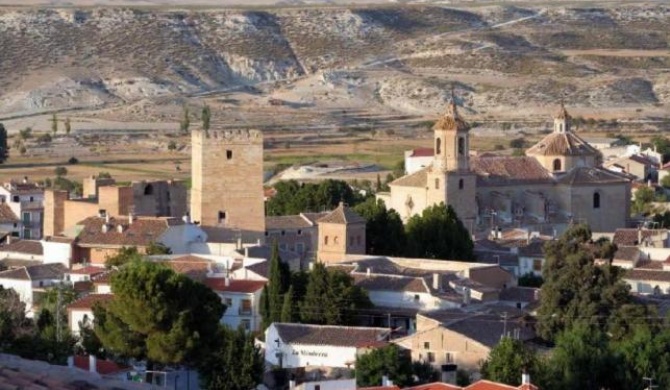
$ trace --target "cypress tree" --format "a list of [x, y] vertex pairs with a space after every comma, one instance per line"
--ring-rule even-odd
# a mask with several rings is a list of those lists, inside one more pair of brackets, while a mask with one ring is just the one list
[[284, 295], [284, 299], [281, 314], [281, 319], [280, 317], [281, 322], [290, 323], [295, 321], [294, 309], [293, 304], [293, 300], [294, 290], [292, 285], [288, 290], [286, 294]]
[[288, 269], [282, 262], [279, 255], [279, 250], [277, 240], [273, 242], [270, 262], [269, 279], [268, 294], [269, 316], [270, 323], [280, 321], [281, 319], [283, 300], [283, 295], [287, 292], [290, 277]]
[[209, 130], [210, 128], [211, 111], [209, 106], [205, 105], [202, 110], [202, 115], [201, 113], [202, 121], [202, 126], [203, 130]]
[[266, 284], [263, 288], [262, 293], [260, 299], [259, 308], [259, 312], [261, 316], [262, 324], [262, 328], [265, 329], [272, 323], [270, 314], [269, 303], [269, 294], [268, 287]]
[[51, 125], [52, 131], [54, 135], [56, 134], [58, 130], [58, 126], [57, 117], [55, 113], [53, 114], [52, 115], [52, 123]]
[[71, 130], [71, 122], [69, 117], [68, 116], [65, 120], [64, 125], [65, 132], [68, 136], [70, 134]]
[[303, 322], [314, 324], [324, 324], [326, 321], [325, 317], [326, 313], [326, 309], [330, 306], [329, 298], [330, 294], [329, 287], [329, 276], [326, 267], [321, 263], [316, 262], [313, 269], [309, 274], [309, 277], [305, 295], [300, 308], [300, 317]]
[[7, 159], [9, 154], [8, 151], [9, 151], [7, 139], [7, 132], [3, 124], [1, 122], [0, 125], [0, 163], [4, 163]]

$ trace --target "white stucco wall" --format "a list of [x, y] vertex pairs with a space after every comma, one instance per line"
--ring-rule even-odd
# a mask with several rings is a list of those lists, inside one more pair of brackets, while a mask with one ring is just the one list
[[432, 164], [434, 157], [432, 156], [410, 157], [413, 151], [405, 152], [405, 168], [406, 174], [411, 174], [416, 172], [422, 169], [427, 167]]
[[293, 345], [284, 343], [281, 339], [278, 348], [275, 340], [279, 339], [279, 336], [273, 324], [266, 330], [266, 339], [265, 360], [271, 364], [278, 366], [279, 362], [278, 353], [282, 353], [282, 367], [289, 368], [311, 366], [336, 367], [347, 367], [348, 362], [352, 368], [356, 358], [357, 351], [355, 347], [340, 347], [320, 345], [305, 345], [299, 344]]
[[60, 263], [69, 268], [71, 267], [72, 253], [72, 245], [65, 243], [52, 242], [43, 240], [41, 241], [43, 248], [44, 252], [44, 256], [43, 263]]
[[185, 225], [170, 226], [157, 241], [170, 248], [173, 254], [187, 254], [193, 252], [193, 246], [204, 243], [207, 239], [207, 234], [199, 226], [191, 224], [183, 224]]
[[542, 276], [542, 271], [534, 271], [533, 267], [535, 259], [541, 260], [543, 266], [544, 264], [544, 258], [536, 257], [519, 257], [519, 265], [520, 263], [519, 272], [518, 276], [522, 276], [528, 273], [532, 273], [537, 276]]
[[[222, 323], [227, 325], [233, 329], [237, 329], [243, 320], [249, 320], [250, 324], [250, 331], [256, 331], [261, 330], [261, 319], [259, 311], [259, 305], [262, 289], [254, 293], [221, 292], [217, 294], [221, 297], [223, 303], [225, 303], [228, 297], [233, 303], [229, 306], [228, 306], [221, 320]], [[251, 314], [246, 314], [241, 312], [242, 306], [242, 301], [246, 299], [251, 301]]]
[[27, 280], [20, 280], [14, 279], [0, 278], [0, 286], [6, 289], [14, 289], [17, 293], [22, 302], [26, 304], [27, 317], [32, 317], [33, 292], [32, 287], [31, 281]]
[[93, 315], [93, 311], [90, 309], [73, 309], [69, 311], [69, 326], [71, 331], [74, 336], [78, 335], [80, 330], [79, 323], [84, 321], [85, 316], [91, 324], [94, 318]]
[[670, 282], [662, 281], [655, 281], [633, 280], [624, 278], [623, 280], [631, 286], [631, 292], [635, 293], [644, 294], [654, 294], [654, 290], [657, 285], [660, 289], [662, 294], [666, 294], [670, 293]]
[[371, 301], [375, 306], [415, 309], [425, 311], [459, 307], [459, 303], [442, 300], [427, 293], [419, 293], [392, 291], [381, 291], [369, 290], [368, 294]]

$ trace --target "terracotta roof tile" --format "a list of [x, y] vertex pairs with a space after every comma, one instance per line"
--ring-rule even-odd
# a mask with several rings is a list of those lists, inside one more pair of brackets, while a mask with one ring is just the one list
[[414, 187], [425, 188], [427, 184], [427, 174], [430, 167], [427, 167], [420, 170], [409, 175], [404, 176], [397, 179], [388, 184], [391, 186]]
[[629, 179], [615, 172], [605, 169], [596, 167], [592, 168], [586, 167], [577, 167], [572, 169], [558, 179], [558, 182], [562, 184], [576, 185], [583, 184], [599, 184], [622, 183], [629, 182]]
[[553, 177], [535, 158], [529, 157], [488, 157], [484, 158], [470, 157], [470, 163], [471, 169], [478, 174], [477, 181], [479, 185], [506, 185], [514, 183], [549, 183], [553, 182]]
[[54, 263], [52, 264], [42, 264], [27, 266], [1, 272], [0, 273], [0, 278], [23, 280], [34, 280], [57, 279], [62, 279], [63, 275], [66, 270], [65, 266], [59, 263]]
[[618, 246], [636, 246], [642, 244], [639, 242], [640, 234], [643, 241], [653, 238], [656, 235], [660, 236], [666, 232], [665, 230], [661, 230], [643, 229], [640, 230], [632, 228], [619, 228], [621, 229], [616, 229], [613, 237], [612, 242]]
[[530, 156], [597, 156], [601, 153], [573, 132], [554, 132], [548, 135], [526, 151], [526, 154]]
[[359, 215], [349, 207], [340, 202], [339, 206], [334, 210], [325, 216], [318, 220], [318, 223], [352, 224], [360, 223], [364, 223], [367, 221]]
[[70, 274], [85, 275], [89, 275], [93, 276], [96, 275], [101, 274], [107, 271], [107, 269], [101, 267], [87, 266], [82, 268], [72, 269], [68, 271], [65, 272]]
[[273, 323], [278, 333], [284, 343], [311, 345], [318, 345], [341, 346], [359, 347], [375, 345], [380, 341], [386, 340], [391, 330], [384, 328], [358, 327], [300, 324], [294, 323]]
[[34, 255], [44, 255], [42, 244], [40, 241], [32, 240], [21, 240], [17, 239], [8, 244], [0, 245], [0, 252], [7, 252], [20, 253]]
[[368, 276], [365, 274], [352, 274], [356, 285], [368, 291], [400, 291], [416, 293], [428, 293], [429, 291], [422, 277], [415, 277], [386, 275], [372, 274]]
[[187, 256], [183, 256], [167, 260], [159, 261], [159, 263], [171, 269], [175, 272], [185, 275], [194, 280], [203, 282], [212, 266], [212, 261], [204, 258], [189, 255]]
[[643, 269], [636, 268], [636, 269], [627, 270], [623, 278], [629, 280], [636, 280], [656, 282], [670, 282], [670, 271], [657, 270]]
[[287, 216], [266, 216], [265, 218], [266, 230], [298, 229], [305, 228], [309, 228], [315, 225], [309, 220], [301, 215], [289, 215]]
[[218, 292], [228, 292], [249, 293], [253, 293], [262, 289], [266, 285], [266, 281], [251, 280], [229, 279], [227, 286], [226, 283], [225, 278], [208, 278], [203, 281], [205, 285]]
[[[499, 383], [489, 381], [485, 380], [480, 380], [464, 388], [464, 390], [509, 390], [511, 389], [518, 390], [522, 388]], [[525, 387], [524, 386], [523, 390], [530, 389], [537, 389], [536, 387], [531, 385], [531, 388]]]
[[[125, 365], [121, 365], [110, 360], [96, 359], [96, 370], [99, 374], [104, 375], [110, 375], [128, 371], [132, 369], [130, 366]], [[74, 358], [74, 366], [85, 371], [89, 371], [90, 363], [89, 356], [75, 355]]]
[[11, 209], [8, 204], [3, 202], [4, 203], [0, 203], [0, 223], [12, 223], [17, 222], [20, 220], [19, 219], [14, 213]]
[[371, 387], [360, 387], [356, 389], [358, 390], [402, 390], [397, 386], [375, 386]]
[[114, 270], [108, 270], [108, 271], [102, 274], [96, 276], [92, 278], [93, 285], [94, 284], [110, 284], [111, 282], [111, 277], [118, 271]]
[[447, 107], [443, 116], [438, 119], [433, 127], [434, 130], [442, 130], [463, 131], [467, 131], [470, 127], [460, 115], [457, 110], [457, 106], [453, 100], [452, 100]]
[[[127, 217], [110, 217], [110, 221], [107, 225], [104, 218], [95, 216], [85, 219], [76, 225], [82, 228], [77, 237], [80, 246], [136, 246], [145, 247], [158, 240], [168, 227], [179, 223], [173, 220], [179, 220], [175, 218], [158, 218], [138, 217], [129, 225]], [[103, 232], [103, 224], [108, 226], [106, 232]], [[120, 225], [122, 228], [122, 233], [117, 229]]]
[[105, 304], [112, 300], [114, 296], [113, 294], [89, 294], [73, 302], [67, 306], [67, 310], [87, 310], [92, 308], [96, 303]]
[[432, 148], [417, 148], [412, 150], [412, 155], [411, 153], [410, 157], [430, 157], [434, 156], [434, 149]]
[[641, 252], [637, 247], [621, 247], [617, 249], [614, 255], [614, 261], [635, 262], [639, 260]]
[[457, 386], [445, 383], [439, 382], [434, 382], [436, 383], [431, 383], [417, 386], [411, 387], [405, 390], [462, 390], [462, 388]]
[[539, 288], [523, 287], [508, 287], [500, 291], [499, 299], [502, 301], [523, 302], [534, 302], [539, 301], [540, 290]]

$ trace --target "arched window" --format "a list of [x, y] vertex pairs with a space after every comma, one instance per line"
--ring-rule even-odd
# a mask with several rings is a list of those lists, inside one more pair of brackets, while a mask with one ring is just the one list
[[435, 178], [435, 189], [439, 189], [439, 178]]
[[144, 191], [144, 195], [153, 195], [153, 186], [150, 184], [149, 184], [145, 186]]
[[459, 189], [463, 189], [464, 187], [464, 181], [463, 179], [459, 179], [458, 187]]
[[441, 153], [441, 138], [437, 138], [436, 140], [436, 144], [435, 151], [436, 155], [440, 155]]
[[330, 237], [326, 236], [324, 238], [324, 245], [328, 245], [329, 243], [329, 238]]
[[593, 195], [593, 208], [595, 209], [599, 209], [600, 207], [600, 196], [599, 192], [595, 192]]
[[559, 159], [555, 159], [553, 162], [553, 171], [561, 171], [562, 167], [561, 164], [561, 160]]
[[463, 137], [459, 137], [458, 142], [458, 154], [462, 156], [463, 155], [465, 154], [465, 140]]

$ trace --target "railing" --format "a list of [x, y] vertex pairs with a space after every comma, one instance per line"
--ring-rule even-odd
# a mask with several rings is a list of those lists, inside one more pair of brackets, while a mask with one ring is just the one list
[[239, 308], [238, 314], [241, 315], [252, 315], [252, 309], [250, 308]]

